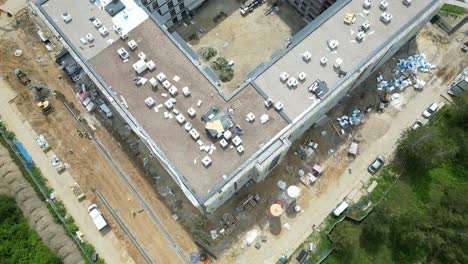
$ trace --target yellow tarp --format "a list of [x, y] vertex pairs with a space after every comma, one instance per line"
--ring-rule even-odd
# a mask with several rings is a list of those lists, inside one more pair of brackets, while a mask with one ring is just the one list
[[207, 123], [205, 127], [205, 128], [210, 130], [214, 130], [218, 133], [223, 133], [224, 131], [223, 125], [222, 124], [220, 120], [215, 120], [217, 121], [209, 122]]

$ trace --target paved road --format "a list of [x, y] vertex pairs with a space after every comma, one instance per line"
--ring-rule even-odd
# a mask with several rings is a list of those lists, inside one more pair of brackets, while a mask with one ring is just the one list
[[67, 210], [73, 217], [78, 225], [85, 235], [85, 239], [89, 241], [96, 249], [100, 256], [104, 258], [107, 263], [126, 263], [133, 262], [127, 252], [125, 248], [115, 235], [111, 229], [104, 233], [100, 233], [96, 228], [87, 214], [85, 213], [90, 202], [86, 201], [81, 203], [72, 195], [70, 195], [70, 189], [58, 186], [72, 186], [75, 181], [70, 174], [66, 171], [59, 175], [50, 162], [50, 158], [53, 154], [53, 151], [49, 151], [46, 156], [34, 140], [37, 135], [29, 124], [24, 119], [13, 104], [8, 103], [11, 99], [15, 97], [16, 93], [10, 89], [8, 85], [4, 80], [0, 79], [0, 115], [3, 120], [7, 125], [9, 130], [14, 131], [18, 140], [22, 142], [37, 165], [48, 178], [50, 186], [54, 189], [58, 196], [67, 206]]

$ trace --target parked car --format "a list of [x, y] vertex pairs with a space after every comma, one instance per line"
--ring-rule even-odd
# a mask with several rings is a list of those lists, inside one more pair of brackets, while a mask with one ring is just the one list
[[433, 103], [423, 112], [422, 116], [427, 119], [431, 117], [439, 108], [439, 105], [437, 103]]
[[382, 167], [385, 161], [385, 160], [384, 156], [380, 155], [370, 164], [372, 165], [369, 165], [368, 170], [369, 173], [374, 174]]
[[105, 104], [101, 104], [99, 107], [100, 110], [105, 114], [107, 118], [112, 118], [113, 116], [113, 115], [111, 111], [107, 105]]
[[420, 120], [416, 120], [412, 127], [410, 127], [414, 130], [415, 130], [422, 126], [423, 124]]

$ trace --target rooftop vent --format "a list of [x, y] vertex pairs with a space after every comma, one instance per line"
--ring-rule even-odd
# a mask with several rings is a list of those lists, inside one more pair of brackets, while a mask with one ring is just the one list
[[412, 0], [403, 0], [403, 4], [407, 6], [411, 5]]
[[283, 108], [283, 104], [281, 102], [277, 102], [274, 106], [274, 107], [277, 111], [281, 111]]
[[388, 24], [390, 22], [393, 17], [390, 13], [384, 12], [381, 15], [380, 20], [386, 24]]
[[309, 51], [305, 51], [302, 55], [303, 60], [305, 61], [309, 61], [311, 59], [312, 55]]
[[297, 82], [296, 78], [293, 77], [291, 78], [287, 81], [287, 86], [290, 87], [296, 87], [298, 84], [298, 80]]
[[381, 2], [379, 6], [382, 11], [383, 11], [387, 10], [388, 4], [388, 2], [384, 0], [384, 1]]
[[363, 4], [363, 7], [366, 9], [370, 9], [371, 5], [371, 0], [365, 0]]
[[334, 68], [339, 69], [340, 69], [343, 62], [344, 61], [340, 58], [337, 58], [334, 65], [333, 64]]
[[298, 77], [298, 78], [300, 81], [304, 81], [306, 79], [307, 75], [305, 72], [301, 72]]
[[361, 26], [359, 29], [365, 32], [366, 32], [370, 29], [371, 23], [369, 20], [366, 20]]
[[359, 42], [360, 42], [362, 41], [364, 37], [364, 33], [363, 31], [359, 31], [356, 36], [356, 40]]
[[332, 50], [336, 49], [339, 45], [339, 41], [337, 40], [328, 40], [327, 43], [329, 48]]
[[287, 72], [284, 72], [280, 74], [280, 80], [283, 82], [285, 82], [287, 79], [288, 81], [289, 75]]
[[273, 105], [273, 100], [270, 98], [269, 98], [264, 101], [265, 107], [269, 108], [270, 107]]
[[328, 60], [326, 57], [322, 57], [320, 60], [320, 64], [323, 66], [325, 66], [327, 64]]

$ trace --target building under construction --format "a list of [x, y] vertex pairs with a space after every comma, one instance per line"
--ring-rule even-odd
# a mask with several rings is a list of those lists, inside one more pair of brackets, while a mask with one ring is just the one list
[[[294, 140], [298, 139], [306, 130], [326, 117], [326, 113], [376, 69], [389, 59], [427, 23], [444, 2], [437, 0], [393, 1], [388, 2], [349, 0], [327, 1], [326, 10], [290, 39], [290, 45], [269, 63], [259, 65], [246, 75], [244, 83], [230, 95], [222, 91], [220, 82], [210, 68], [202, 68], [199, 60], [190, 47], [169, 33], [165, 24], [138, 2], [130, 0], [90, 2], [67, 0], [41, 0], [34, 3], [37, 11], [106, 97], [113, 107], [115, 114], [121, 116], [168, 172], [194, 206], [205, 212], [213, 212], [248, 182], [260, 184], [283, 159]], [[346, 24], [344, 20], [351, 12], [352, 18]]]

